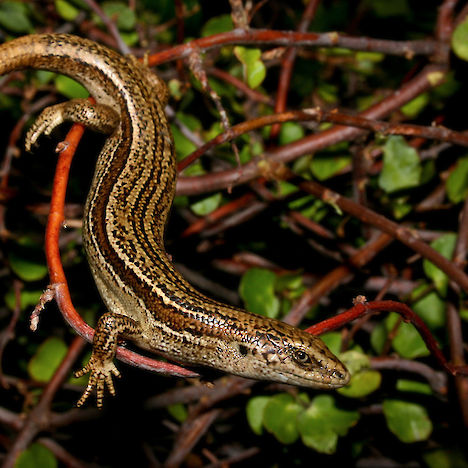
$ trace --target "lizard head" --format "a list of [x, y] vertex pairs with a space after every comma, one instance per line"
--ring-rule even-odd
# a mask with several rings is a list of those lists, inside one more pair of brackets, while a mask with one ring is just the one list
[[226, 341], [229, 349], [223, 350], [224, 356], [233, 368], [228, 371], [238, 375], [257, 379], [274, 381], [311, 388], [325, 388], [329, 389], [342, 387], [350, 381], [350, 374], [342, 362], [331, 352], [320, 338], [280, 321], [268, 319], [264, 320], [257, 320], [253, 332], [236, 334], [235, 339]]

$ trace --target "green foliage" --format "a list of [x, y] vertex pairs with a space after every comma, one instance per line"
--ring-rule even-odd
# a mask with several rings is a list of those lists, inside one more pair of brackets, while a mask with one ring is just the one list
[[[21, 310], [23, 311], [35, 306], [37, 304], [42, 293], [42, 291], [38, 290], [22, 290], [20, 294], [20, 302]], [[8, 307], [12, 310], [15, 308], [16, 300], [14, 291], [10, 290], [5, 296], [5, 302]]]
[[[173, 136], [178, 160], [180, 160], [187, 156], [194, 151], [195, 151], [196, 147], [194, 143], [188, 139], [176, 125], [172, 124], [171, 128]], [[194, 116], [180, 112], [176, 114], [176, 118], [180, 120], [181, 123], [187, 127], [192, 131], [200, 131], [202, 128], [201, 122]]]
[[43, 342], [35, 354], [28, 363], [28, 373], [32, 379], [42, 382], [48, 382], [62, 361], [66, 354], [67, 350], [67, 345], [59, 338], [52, 337]]
[[220, 206], [222, 199], [222, 194], [219, 192], [202, 199], [191, 205], [191, 208], [194, 213], [199, 216], [206, 216]]
[[339, 355], [340, 358], [350, 372], [352, 376], [350, 383], [345, 387], [338, 389], [337, 392], [344, 396], [351, 398], [361, 398], [373, 392], [379, 388], [381, 383], [381, 374], [377, 371], [369, 369], [370, 361], [368, 357], [362, 352], [354, 350], [350, 350]]
[[465, 61], [468, 60], [468, 18], [465, 18], [462, 22], [457, 25], [452, 35], [451, 41], [452, 49], [457, 56]]
[[279, 144], [284, 145], [295, 141], [300, 139], [304, 137], [304, 131], [303, 127], [299, 124], [295, 122], [286, 122], [281, 125], [279, 136]]
[[429, 438], [433, 428], [432, 423], [428, 416], [427, 412], [424, 407], [416, 404], [398, 400], [385, 400], [383, 403], [383, 412], [389, 429], [398, 439], [405, 443], [411, 443], [426, 440]]
[[251, 49], [239, 46], [235, 46], [234, 51], [236, 56], [243, 65], [244, 79], [251, 88], [255, 89], [262, 83], [266, 75], [266, 69], [261, 59], [261, 49]]
[[214, 17], [208, 20], [204, 25], [201, 31], [201, 36], [204, 37], [220, 33], [229, 31], [233, 29], [233, 25], [231, 15], [226, 14], [220, 16]]
[[41, 252], [35, 248], [26, 246], [16, 246], [11, 249], [8, 255], [9, 264], [11, 268], [17, 276], [23, 280], [28, 282], [41, 280], [46, 276], [48, 271], [45, 262], [46, 260], [39, 258], [43, 256]]
[[312, 173], [319, 181], [323, 181], [337, 174], [342, 170], [347, 167], [351, 164], [351, 155], [316, 155], [312, 160], [310, 164], [310, 168]]
[[468, 468], [468, 463], [465, 458], [461, 450], [455, 449], [437, 449], [426, 453], [423, 456], [425, 462], [428, 468]]
[[263, 417], [266, 405], [270, 402], [270, 397], [266, 396], [257, 396], [249, 399], [246, 408], [247, 419], [250, 426], [254, 433], [258, 435], [261, 435], [263, 431]]
[[449, 199], [452, 203], [458, 203], [465, 200], [468, 194], [468, 157], [462, 157], [458, 162], [456, 167], [450, 174], [446, 182], [446, 187], [447, 195]]
[[75, 20], [78, 15], [80, 11], [79, 9], [75, 7], [72, 3], [65, 0], [55, 0], [55, 6], [60, 16], [67, 21], [71, 21]]
[[319, 452], [329, 454], [336, 452], [338, 437], [346, 435], [350, 428], [357, 423], [359, 416], [358, 412], [341, 410], [336, 405], [333, 397], [329, 395], [319, 395], [310, 402], [305, 393], [295, 397], [289, 394], [282, 393], [270, 397], [262, 396], [251, 398], [247, 405], [247, 417], [252, 430], [257, 434], [262, 434], [262, 427], [275, 436], [277, 440], [284, 444], [294, 443], [300, 437], [304, 445], [310, 447]]
[[383, 148], [384, 154], [383, 167], [378, 180], [379, 185], [385, 192], [390, 193], [404, 189], [415, 187], [419, 184], [421, 175], [421, 164], [416, 150], [408, 145], [403, 137], [399, 136], [390, 136], [387, 140]]
[[25, 450], [21, 452], [19, 456], [14, 465], [15, 468], [56, 468], [58, 464], [57, 460], [54, 455], [49, 449], [38, 443], [33, 443]]
[[67, 97], [71, 99], [76, 98], [87, 98], [89, 95], [88, 91], [79, 83], [72, 79], [66, 76], [62, 75], [57, 75], [54, 80], [57, 90], [62, 94]]
[[240, 283], [239, 291], [241, 296], [245, 303], [247, 309], [252, 312], [274, 318], [278, 316], [280, 308], [280, 302], [275, 293], [275, 289], [276, 275], [269, 270], [257, 268], [250, 268], [243, 276]]
[[[424, 271], [427, 277], [433, 281], [434, 285], [441, 296], [445, 297], [447, 291], [449, 279], [445, 273], [432, 263], [426, 259], [424, 259], [423, 264]], [[451, 259], [454, 251], [457, 237], [455, 233], [446, 233], [435, 240], [429, 245], [447, 259]]]
[[337, 408], [334, 399], [331, 395], [325, 394], [314, 398], [310, 406], [300, 415], [298, 424], [303, 443], [307, 446], [319, 452], [327, 454], [333, 454], [336, 450], [339, 436], [345, 436], [348, 432], [359, 420], [359, 413], [354, 411], [347, 411]]
[[[327, 345], [348, 367], [352, 375], [349, 386], [333, 391], [291, 389], [291, 394], [280, 393], [276, 384], [261, 383], [226, 404], [229, 408], [187, 457], [186, 464], [205, 465], [205, 443], [222, 463], [229, 449], [257, 445], [262, 452], [257, 462], [266, 466], [326, 465], [337, 462], [349, 466], [364, 464], [367, 456], [378, 453], [400, 465], [415, 463], [432, 468], [468, 468], [465, 456], [457, 445], [457, 401], [441, 395], [419, 373], [372, 369], [374, 355], [420, 360], [436, 371], [440, 369], [411, 323], [397, 323], [399, 315], [375, 315], [353, 335], [346, 352], [342, 353], [342, 329], [322, 336]], [[170, 252], [185, 251], [177, 257], [194, 265], [199, 259], [196, 254], [203, 249], [205, 265], [217, 265], [219, 258], [236, 263], [236, 253], [248, 250], [281, 266], [281, 273], [255, 268], [243, 275], [239, 290], [248, 309], [270, 317], [282, 318], [304, 291], [341, 265], [369, 239], [370, 230], [350, 215], [300, 190], [297, 180], [274, 178], [229, 190], [176, 197], [167, 238]], [[0, 91], [0, 109], [5, 126], [3, 154], [14, 154], [1, 194], [4, 214], [3, 310], [0, 314], [0, 332], [7, 329], [16, 300], [12, 285], [19, 286], [21, 312], [13, 339], [3, 351], [2, 371], [25, 384], [1, 390], [2, 407], [27, 413], [43, 390], [34, 381], [48, 382], [65, 353], [72, 334], [50, 304], [37, 333], [28, 332], [28, 317], [48, 279], [42, 245], [44, 216], [41, 206], [49, 201], [54, 154], [32, 157], [17, 153], [25, 137], [9, 133], [19, 118], [53, 88], [67, 98], [88, 97], [88, 93], [73, 81], [49, 72], [26, 71], [5, 78]], [[364, 137], [311, 151], [290, 161], [287, 166], [301, 177], [315, 180], [345, 196], [357, 200], [356, 186], [363, 190], [364, 203], [378, 213], [416, 230], [451, 231], [430, 245], [451, 260], [462, 206], [468, 195], [468, 157], [462, 146], [453, 145], [439, 154], [436, 140], [394, 136], [386, 137], [367, 131]], [[320, 107], [356, 113], [390, 96], [420, 72], [429, 57], [417, 54], [398, 57], [378, 51], [371, 41], [368, 50], [350, 50], [340, 47], [299, 47], [295, 58], [287, 98], [287, 109]], [[448, 301], [458, 308], [461, 319], [468, 323], [468, 311], [464, 294], [457, 298], [445, 273], [414, 253], [396, 240], [370, 263], [352, 269], [352, 282], [344, 281], [328, 289], [300, 323], [304, 328], [349, 306], [351, 297], [359, 293], [373, 299], [379, 291], [365, 286], [367, 278], [397, 275], [395, 282], [389, 282], [394, 298], [408, 303], [430, 328], [448, 357], [450, 345], [445, 316]], [[211, 89], [217, 92], [232, 125], [273, 113], [285, 45], [235, 43], [200, 51]], [[178, 24], [183, 23], [183, 42], [233, 30], [229, 2], [216, 4], [215, 13], [199, 0], [183, 0], [183, 18], [176, 18], [173, 0], [138, 0], [135, 4], [121, 0], [98, 2], [139, 57], [179, 45]], [[353, 1], [320, 2], [308, 31], [313, 32], [345, 31], [353, 36], [405, 40], [434, 38], [437, 8], [406, 0], [363, 0], [356, 11]], [[196, 149], [195, 139], [208, 140], [223, 132], [218, 110], [189, 69], [186, 55], [182, 61], [169, 60], [156, 69], [170, 83], [170, 105], [177, 114], [170, 119], [179, 161]], [[51, 2], [0, 1], [0, 25], [5, 40], [31, 32], [68, 29], [71, 33], [104, 39], [110, 31], [82, 0], [55, 0]], [[463, 131], [463, 122], [453, 112], [462, 108], [466, 70], [463, 63], [457, 59], [427, 75], [430, 88], [382, 118], [395, 123], [436, 124]], [[249, 191], [260, 189], [257, 196], [270, 206], [258, 216], [224, 234], [180, 240], [177, 234], [189, 210], [201, 217]], [[75, 305], [85, 320], [92, 326], [104, 306], [86, 278], [79, 234], [70, 227], [61, 240], [74, 239], [61, 250]], [[287, 145], [332, 127], [331, 123], [283, 122], [278, 140], [270, 140], [268, 126], [237, 137], [241, 164], [273, 155], [277, 146]], [[307, 1], [287, 6], [271, 0], [251, 9], [252, 28], [296, 30]], [[187, 421], [188, 405], [178, 403], [152, 413], [149, 445], [161, 461], [168, 455], [172, 434], [160, 420], [174, 427]], [[138, 398], [184, 385], [180, 379], [157, 379], [142, 372], [132, 372], [132, 385], [116, 382], [118, 405], [133, 391]], [[83, 203], [91, 164], [100, 148], [93, 142], [75, 159], [67, 201], [71, 206]], [[225, 142], [184, 170], [183, 176], [195, 176], [237, 167], [230, 144]], [[121, 451], [116, 456], [105, 448], [121, 442], [113, 437], [83, 453], [83, 460], [106, 466], [132, 465]], [[21, 455], [16, 466], [58, 466], [54, 456], [36, 443]], [[99, 430], [84, 421], [78, 427], [58, 427], [50, 434], [69, 448], [79, 432], [93, 437]], [[463, 60], [468, 60], [468, 19], [458, 24], [452, 37], [452, 50]], [[326, 237], [291, 218], [290, 211], [297, 211], [333, 234]], [[53, 404], [56, 411], [67, 409], [77, 396], [69, 390], [56, 394]], [[228, 419], [246, 402], [247, 421], [253, 432]], [[250, 94], [215, 72], [220, 70], [246, 82], [255, 92]], [[122, 412], [121, 434], [135, 421]], [[352, 154], [361, 158], [362, 166], [354, 173]], [[25, 227], [35, 233], [28, 240], [20, 239]], [[53, 145], [54, 139], [43, 138], [39, 146]], [[86, 29], [75, 22], [82, 11]], [[87, 376], [69, 382], [85, 386]], [[442, 196], [429, 207], [432, 192]], [[109, 411], [98, 416], [108, 426]], [[89, 345], [82, 361], [89, 360]], [[118, 365], [124, 377], [128, 370]], [[266, 190], [275, 198], [271, 203]]]
[[415, 393], [427, 395], [431, 395], [433, 393], [431, 388], [428, 384], [421, 382], [411, 380], [403, 379], [398, 379], [396, 384], [396, 388], [398, 391]]
[[4, 1], [0, 3], [0, 25], [9, 31], [16, 33], [26, 34], [32, 32], [33, 26], [30, 20], [30, 9], [26, 3], [18, 1]]
[[265, 428], [277, 438], [282, 444], [290, 444], [295, 442], [299, 438], [299, 433], [297, 419], [303, 410], [303, 407], [298, 403], [294, 397], [289, 394], [281, 393], [271, 397], [265, 406], [263, 413], [263, 423]]
[[[413, 311], [418, 314], [429, 328], [436, 329], [445, 326], [445, 304], [444, 302], [437, 292], [432, 291], [429, 293], [424, 295], [412, 305]], [[422, 285], [415, 289], [412, 294], [413, 297], [419, 297], [421, 293], [427, 289], [427, 285]]]
[[[410, 323], [401, 322], [398, 327], [398, 330], [392, 342], [392, 346], [399, 355], [404, 358], [412, 359], [429, 355], [429, 351], [426, 346], [421, 336], [413, 325]], [[392, 313], [385, 319], [385, 324], [388, 332], [393, 331], [395, 325], [400, 318], [400, 314]]]
[[170, 415], [180, 423], [182, 423], [187, 419], [188, 413], [186, 406], [180, 403], [176, 403], [178, 404], [173, 404], [168, 406], [167, 409]]
[[401, 111], [405, 116], [413, 118], [417, 116], [427, 105], [430, 99], [428, 93], [423, 93], [418, 96], [414, 99], [408, 102], [408, 103], [401, 107]]

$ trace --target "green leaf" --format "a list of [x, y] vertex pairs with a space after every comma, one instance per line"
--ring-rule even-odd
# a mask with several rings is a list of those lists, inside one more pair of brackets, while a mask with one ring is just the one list
[[334, 398], [330, 395], [320, 395], [315, 397], [308, 409], [299, 416], [298, 427], [304, 444], [322, 453], [330, 454], [336, 451], [338, 436], [344, 436], [353, 425], [355, 425], [359, 418], [359, 413], [354, 411], [346, 411], [336, 408]]
[[365, 2], [367, 6], [372, 9], [377, 17], [385, 18], [395, 16], [406, 16], [410, 14], [411, 10], [408, 4], [407, 0], [368, 0]]
[[281, 125], [279, 136], [279, 141], [280, 145], [284, 145], [290, 143], [291, 143], [304, 137], [305, 132], [302, 126], [295, 122], [286, 122]]
[[337, 174], [342, 170], [351, 164], [352, 159], [350, 155], [338, 155], [334, 156], [330, 155], [320, 155], [314, 157], [311, 162], [310, 167], [312, 173], [318, 180], [322, 181], [327, 179]]
[[[41, 295], [43, 291], [37, 290], [31, 290], [33, 291], [26, 290], [22, 290], [20, 294], [20, 300], [21, 312], [31, 307], [35, 307], [38, 302]], [[7, 306], [12, 310], [14, 310], [16, 301], [15, 294], [13, 291], [8, 291], [5, 295], [5, 301]]]
[[102, 7], [107, 16], [111, 18], [116, 23], [119, 30], [129, 31], [133, 29], [136, 23], [136, 19], [135, 12], [124, 3], [120, 2], [103, 2]]
[[340, 358], [347, 367], [351, 374], [355, 374], [364, 369], [368, 368], [370, 364], [370, 361], [368, 356], [362, 352], [353, 349], [340, 354]]
[[270, 399], [265, 406], [263, 420], [265, 428], [270, 432], [283, 444], [290, 444], [296, 441], [299, 435], [297, 425], [297, 416], [303, 411], [303, 407], [297, 403], [291, 395], [283, 393], [284, 394], [278, 394], [271, 398]]
[[367, 369], [352, 375], [350, 382], [348, 385], [337, 390], [341, 395], [352, 398], [360, 398], [373, 392], [379, 388], [381, 383], [381, 373], [375, 370]]
[[428, 452], [423, 454], [423, 458], [428, 468], [468, 468], [468, 463], [464, 454], [457, 448], [455, 449], [451, 448], [449, 449], [439, 449]]
[[[36, 256], [36, 252], [31, 249], [27, 249], [23, 250], [18, 250], [10, 251], [8, 257], [10, 266], [17, 276], [25, 281], [37, 281], [45, 277], [48, 271], [44, 262], [37, 261], [34, 257]], [[28, 256], [30, 252], [31, 256]]]
[[[175, 124], [171, 124], [171, 128], [174, 140], [176, 152], [179, 161], [191, 153], [196, 149], [196, 145], [187, 138]], [[176, 114], [176, 118], [193, 132], [199, 132], [202, 128], [201, 122], [194, 116], [179, 112]], [[187, 170], [192, 168], [193, 164]]]
[[412, 100], [410, 101], [400, 108], [401, 112], [406, 116], [412, 118], [416, 117], [426, 106], [429, 102], [429, 93], [422, 93]]
[[63, 340], [54, 337], [46, 340], [40, 345], [35, 355], [31, 359], [28, 364], [28, 372], [31, 378], [41, 382], [48, 382], [64, 358], [67, 352], [67, 347]]
[[382, 321], [376, 325], [372, 331], [370, 338], [371, 345], [374, 350], [377, 354], [381, 354], [382, 352], [388, 335], [386, 326]]
[[9, 1], [0, 2], [0, 25], [10, 31], [17, 33], [25, 33], [32, 32], [33, 28], [32, 24], [29, 19], [28, 16], [29, 11], [26, 5], [22, 2]]
[[196, 215], [201, 216], [205, 216], [213, 211], [221, 205], [222, 199], [222, 193], [218, 192], [198, 201], [191, 205], [191, 209]]
[[[430, 353], [416, 328], [410, 323], [403, 322], [399, 325], [397, 333], [392, 342], [392, 346], [401, 357], [408, 359], [412, 359], [429, 355]], [[388, 331], [392, 330], [399, 317], [397, 313], [392, 313], [387, 317], [386, 322], [387, 329]]]
[[[422, 297], [412, 305], [413, 310], [421, 317], [429, 328], [436, 329], [445, 326], [445, 303], [436, 292], [432, 291]], [[422, 285], [413, 291], [412, 296], [416, 296], [426, 289], [428, 285]]]
[[460, 58], [464, 60], [468, 60], [468, 17], [458, 24], [453, 33], [451, 41], [452, 48], [455, 54]]
[[261, 59], [261, 49], [252, 49], [239, 46], [234, 47], [234, 53], [239, 60], [243, 65], [244, 78], [250, 87], [254, 89], [262, 83], [266, 75], [266, 69]]
[[248, 310], [252, 312], [273, 318], [277, 318], [280, 307], [280, 302], [274, 293], [275, 287], [276, 275], [269, 270], [257, 268], [251, 268], [243, 276], [240, 283], [240, 294], [244, 301]]
[[62, 75], [57, 75], [55, 78], [55, 85], [58, 91], [65, 96], [72, 99], [75, 98], [87, 98], [89, 95], [88, 91], [79, 83], [72, 79], [66, 76]]
[[405, 443], [411, 443], [428, 439], [432, 431], [432, 423], [424, 407], [417, 404], [407, 402], [398, 400], [385, 400], [383, 404], [383, 411], [388, 427], [392, 433], [396, 435], [398, 439]]
[[[449, 280], [446, 274], [431, 262], [424, 258], [423, 265], [424, 271], [427, 277], [432, 280], [437, 290], [443, 298], [446, 296]], [[447, 259], [451, 259], [455, 248], [457, 237], [455, 233], [446, 233], [435, 240], [429, 245]]]
[[449, 199], [452, 203], [458, 203], [465, 200], [468, 194], [468, 157], [464, 157], [459, 160], [456, 167], [451, 173], [447, 179], [446, 183], [446, 187], [447, 195]]
[[396, 383], [396, 388], [398, 391], [407, 392], [418, 393], [428, 395], [432, 395], [432, 391], [431, 387], [427, 383], [410, 380], [404, 379], [398, 379]]
[[168, 411], [174, 419], [181, 423], [185, 421], [187, 419], [188, 413], [186, 406], [180, 403], [170, 405], [166, 407]]
[[327, 82], [323, 82], [318, 85], [316, 89], [317, 94], [328, 104], [333, 104], [338, 102], [338, 87], [335, 85]]
[[55, 6], [58, 13], [61, 17], [67, 21], [73, 21], [78, 15], [80, 11], [74, 6], [72, 4], [65, 0], [55, 0]]
[[390, 193], [400, 190], [417, 186], [419, 184], [421, 175], [421, 166], [419, 157], [415, 149], [409, 146], [402, 136], [390, 136], [385, 143], [383, 150], [384, 154], [383, 163], [383, 167], [378, 180], [378, 184], [385, 192]]
[[55, 468], [59, 465], [53, 453], [49, 449], [38, 443], [33, 443], [25, 450], [21, 452], [16, 461], [14, 465], [15, 468]]
[[329, 349], [333, 354], [337, 355], [340, 353], [342, 341], [342, 336], [340, 332], [328, 332], [320, 336], [320, 337], [324, 342]]
[[266, 396], [258, 396], [249, 399], [246, 408], [247, 419], [250, 426], [254, 433], [258, 435], [262, 434], [263, 421], [264, 411], [266, 406], [272, 397]]
[[231, 16], [228, 14], [224, 14], [226, 15], [221, 15], [210, 19], [205, 23], [201, 31], [201, 36], [204, 37], [224, 32], [231, 31], [234, 27]]

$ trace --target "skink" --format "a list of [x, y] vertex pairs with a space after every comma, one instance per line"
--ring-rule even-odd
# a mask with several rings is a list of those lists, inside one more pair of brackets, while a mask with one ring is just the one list
[[97, 102], [94, 106], [86, 100], [77, 99], [50, 107], [44, 110], [27, 134], [25, 147], [29, 150], [41, 134], [47, 134], [64, 121], [78, 122], [109, 136], [98, 158], [94, 176], [86, 202], [83, 226], [84, 246], [94, 279], [108, 311], [101, 316], [96, 327], [91, 358], [77, 376], [90, 373], [89, 383], [77, 405], [82, 405], [96, 387], [98, 407], [102, 406], [105, 385], [115, 395], [112, 375], [120, 375], [113, 362], [118, 338], [130, 339], [139, 346], [180, 362], [207, 366], [240, 376], [315, 388], [336, 388], [346, 385], [350, 378], [349, 372], [336, 356], [330, 352], [322, 340], [280, 321], [252, 314], [209, 298], [194, 289], [174, 268], [164, 248], [164, 229], [175, 191], [176, 171], [173, 141], [164, 111], [168, 96], [167, 88], [162, 80], [132, 57], [125, 57], [89, 40], [65, 34], [41, 34], [22, 37], [0, 45], [0, 75], [16, 70], [29, 68], [44, 69], [67, 75], [84, 85]]

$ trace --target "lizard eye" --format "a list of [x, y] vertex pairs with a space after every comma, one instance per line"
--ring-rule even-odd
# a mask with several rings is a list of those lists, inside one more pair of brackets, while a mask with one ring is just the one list
[[293, 356], [296, 361], [301, 364], [307, 364], [311, 362], [311, 360], [308, 354], [303, 351], [299, 350], [296, 350]]

